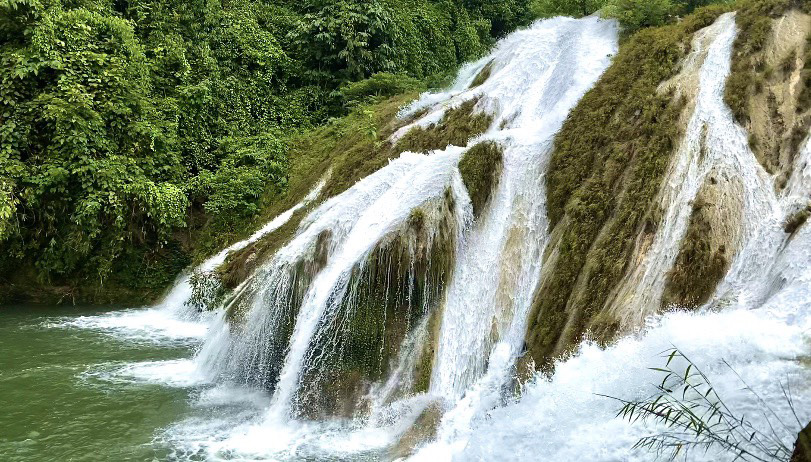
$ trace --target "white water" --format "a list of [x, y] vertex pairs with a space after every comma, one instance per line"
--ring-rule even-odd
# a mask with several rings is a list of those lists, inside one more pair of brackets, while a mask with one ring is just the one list
[[[504, 148], [503, 172], [489, 208], [478, 225], [471, 232], [458, 258], [447, 296], [436, 365], [431, 384], [431, 393], [456, 401], [488, 368], [488, 363], [495, 364], [494, 369], [505, 370], [522, 346], [529, 306], [540, 274], [540, 263], [547, 236], [547, 228], [543, 179], [553, 139], [571, 109], [610, 64], [610, 56], [616, 52], [616, 31], [613, 24], [593, 18], [577, 21], [559, 18], [541, 23], [529, 30], [518, 32], [501, 42], [493, 54], [491, 77], [481, 86], [455, 97], [451, 101], [482, 95], [481, 104], [496, 115], [493, 129], [481, 138], [497, 140]], [[491, 334], [494, 325], [498, 332]]]

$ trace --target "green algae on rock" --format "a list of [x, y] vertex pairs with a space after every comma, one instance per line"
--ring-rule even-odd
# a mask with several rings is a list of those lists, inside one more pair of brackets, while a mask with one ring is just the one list
[[503, 151], [501, 147], [495, 142], [484, 142], [475, 145], [464, 153], [459, 163], [459, 168], [462, 178], [470, 196], [473, 208], [474, 216], [479, 217], [489, 200], [493, 190], [497, 186], [501, 172]]

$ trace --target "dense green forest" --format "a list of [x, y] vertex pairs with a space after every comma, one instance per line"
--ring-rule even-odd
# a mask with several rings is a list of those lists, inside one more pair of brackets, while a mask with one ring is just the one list
[[250, 231], [264, 208], [285, 195], [289, 176], [288, 146], [291, 138], [357, 110], [376, 98], [418, 90], [444, 83], [460, 64], [480, 56], [501, 36], [537, 18], [561, 14], [577, 16], [598, 12], [619, 19], [628, 35], [639, 28], [667, 23], [711, 0], [631, 0], [314, 0], [295, 1], [230, 0], [0, 0], [0, 253], [0, 286], [106, 286], [154, 296], [193, 260]]
[[[54, 283], [66, 278], [101, 282], [110, 275], [129, 276], [127, 283], [159, 287], [190, 259], [181, 235], [205, 229], [204, 244], [212, 248], [234, 238], [265, 201], [284, 191], [287, 177], [286, 141], [290, 135], [338, 117], [366, 93], [398, 93], [418, 79], [441, 78], [454, 71], [458, 64], [481, 55], [499, 36], [529, 21], [528, 5], [520, 0], [493, 3], [476, 0], [275, 1], [99, 0], [5, 0], [0, 3], [0, 235], [4, 255], [2, 272], [19, 274], [20, 265], [31, 268], [39, 279]], [[359, 86], [346, 85], [381, 72], [393, 74]]]

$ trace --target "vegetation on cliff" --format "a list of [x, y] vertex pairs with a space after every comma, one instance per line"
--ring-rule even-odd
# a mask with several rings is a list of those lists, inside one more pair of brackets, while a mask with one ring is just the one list
[[534, 0], [531, 5], [531, 9], [537, 17], [549, 17], [561, 15], [578, 17], [598, 13], [605, 17], [617, 19], [623, 28], [626, 36], [644, 28], [660, 26], [677, 21], [680, 16], [691, 13], [697, 8], [717, 3], [732, 3], [733, 0], [689, 0], [685, 1], [671, 0]]
[[[0, 248], [5, 256], [0, 273], [5, 283], [39, 281], [44, 285], [151, 287], [159, 291], [173, 270], [151, 282], [139, 277], [165, 262], [168, 246], [202, 255], [247, 232], [262, 211], [285, 195], [289, 174], [289, 136], [343, 114], [374, 96], [398, 94], [413, 88], [415, 79], [429, 80], [449, 74], [460, 63], [481, 55], [499, 36], [528, 21], [528, 6], [521, 0], [486, 2], [477, 0], [363, 1], [344, 0], [197, 2], [142, 0], [127, 2], [40, 0], [8, 0], [0, 2]], [[143, 269], [125, 274], [115, 270], [118, 265]], [[135, 255], [127, 247], [149, 248]], [[25, 281], [16, 277], [24, 267]]]
[[487, 204], [494, 189], [498, 183], [501, 171], [502, 159], [502, 148], [493, 142], [483, 142], [472, 147], [463, 155], [459, 163], [459, 169], [471, 199], [474, 216], [479, 216]]
[[[793, 8], [808, 9], [807, 3], [778, 0], [744, 0], [737, 2], [700, 8], [676, 24], [638, 31], [623, 44], [612, 66], [570, 115], [557, 137], [547, 181], [548, 211], [552, 226], [563, 227], [552, 234], [559, 257], [539, 289], [528, 328], [528, 350], [537, 364], [547, 364], [550, 359], [572, 347], [587, 332], [601, 341], [609, 341], [620, 326], [604, 308], [627, 269], [636, 241], [640, 235], [653, 233], [658, 225], [659, 212], [653, 204], [680, 135], [678, 130], [682, 101], [660, 91], [660, 84], [674, 75], [681, 60], [689, 50], [693, 33], [710, 24], [723, 12], [736, 9], [739, 32], [726, 100], [739, 117], [746, 116], [748, 100], [756, 93], [755, 62], [776, 18]], [[729, 250], [707, 239], [707, 218], [696, 203], [688, 234], [682, 246], [675, 271], [670, 275], [665, 299], [675, 303], [693, 305], [707, 298], [728, 267]], [[805, 68], [804, 56], [797, 56], [799, 70]], [[794, 108], [800, 113], [806, 110], [799, 102]]]
[[398, 142], [396, 148], [401, 151], [409, 151], [420, 152], [428, 150], [443, 149], [450, 145], [465, 146], [472, 137], [480, 134], [487, 130], [492, 122], [492, 117], [485, 113], [477, 111], [475, 106], [479, 99], [471, 99], [453, 108], [448, 109], [440, 122], [426, 127], [415, 127], [409, 130]]
[[[677, 24], [659, 28], [642, 30], [623, 44], [611, 67], [571, 113], [556, 139], [547, 179], [548, 210], [551, 226], [564, 226], [556, 243], [560, 255], [550, 277], [540, 288], [529, 320], [528, 349], [536, 363], [543, 364], [572, 345], [589, 329], [607, 340], [617, 328], [608, 315], [597, 316], [612, 290], [623, 275], [636, 238], [641, 230], [657, 226], [652, 206], [680, 133], [678, 127], [681, 104], [669, 95], [658, 92], [659, 84], [675, 75], [680, 61], [688, 50], [694, 32], [712, 23], [725, 9], [717, 6], [700, 9]], [[582, 289], [572, 297], [578, 284]]]
[[811, 47], [807, 45], [811, 39], [810, 18], [798, 12], [811, 13], [811, 2], [796, 0], [750, 0], [742, 2], [737, 15], [737, 23], [740, 30], [734, 45], [732, 71], [725, 90], [725, 99], [738, 122], [749, 130], [751, 147], [762, 164], [771, 173], [777, 175], [777, 187], [783, 187], [789, 177], [792, 162], [811, 126]]

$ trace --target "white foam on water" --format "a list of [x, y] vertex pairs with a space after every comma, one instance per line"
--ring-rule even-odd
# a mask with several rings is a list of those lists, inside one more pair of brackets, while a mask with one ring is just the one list
[[97, 330], [122, 340], [141, 343], [164, 344], [195, 344], [205, 337], [208, 330], [206, 323], [199, 320], [192, 321], [178, 318], [172, 311], [156, 308], [140, 308], [134, 309], [117, 310], [101, 314], [72, 317], [65, 317], [49, 321], [47, 326], [58, 328], [75, 328]]
[[206, 378], [197, 373], [196, 366], [192, 359], [181, 359], [154, 361], [146, 361], [130, 363], [121, 363], [103, 364], [93, 367], [84, 373], [82, 377], [118, 384], [151, 384], [182, 388], [190, 388], [207, 383]]

